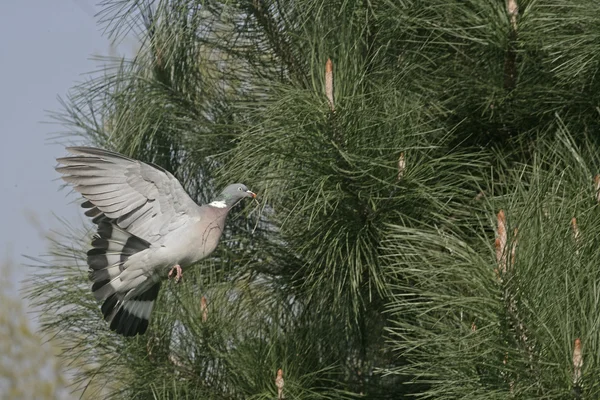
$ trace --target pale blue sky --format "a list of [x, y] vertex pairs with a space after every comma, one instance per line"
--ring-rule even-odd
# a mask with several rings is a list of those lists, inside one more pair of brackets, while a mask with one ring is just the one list
[[[0, 286], [10, 296], [17, 296], [21, 281], [33, 270], [22, 266], [29, 262], [23, 255], [38, 256], [46, 252], [48, 242], [45, 238], [50, 229], [61, 230], [61, 225], [54, 214], [77, 226], [82, 226], [84, 218], [78, 205], [72, 202], [77, 198], [66, 190], [59, 190], [61, 185], [54, 169], [56, 157], [66, 155], [62, 146], [49, 144], [48, 140], [53, 132], [62, 131], [60, 126], [43, 123], [50, 121], [48, 112], [61, 110], [58, 96], [64, 97], [76, 83], [86, 80], [88, 72], [98, 70], [99, 63], [92, 58], [99, 55], [115, 55], [115, 51], [96, 23], [95, 13], [99, 10], [93, 0], [12, 0], [3, 2], [0, 13], [0, 202], [1, 209], [0, 236], [0, 265], [7, 262], [12, 272], [7, 276], [11, 284]], [[0, 364], [9, 365], [23, 379], [16, 382], [17, 386], [33, 379], [23, 375], [32, 372], [27, 367], [28, 360], [9, 354], [0, 356]], [[10, 382], [0, 376], [0, 399], [5, 394]], [[123, 43], [118, 50], [131, 52], [134, 48]], [[58, 397], [66, 399], [72, 397], [64, 389]], [[0, 269], [0, 280], [7, 280], [6, 270]], [[48, 375], [50, 368], [39, 371], [40, 377]], [[26, 393], [32, 388], [20, 387]]]
[[72, 203], [74, 196], [67, 196], [68, 190], [59, 191], [60, 183], [54, 170], [55, 158], [64, 155], [63, 147], [47, 143], [51, 133], [62, 129], [58, 126], [43, 123], [51, 121], [47, 112], [60, 110], [58, 96], [65, 96], [73, 85], [86, 79], [86, 73], [97, 69], [99, 63], [91, 58], [97, 55], [115, 54], [108, 39], [104, 37], [94, 15], [99, 9], [93, 0], [24, 0], [4, 2], [0, 16], [0, 184], [2, 214], [0, 229], [0, 263], [10, 259], [13, 271], [11, 281], [18, 282], [26, 275], [20, 264], [28, 262], [21, 254], [36, 256], [46, 251], [46, 242], [43, 236], [49, 229], [61, 227], [53, 213], [74, 223], [82, 220], [79, 207]]

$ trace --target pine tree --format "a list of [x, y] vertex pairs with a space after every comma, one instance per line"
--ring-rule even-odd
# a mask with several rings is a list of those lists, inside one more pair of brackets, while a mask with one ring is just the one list
[[175, 174], [195, 200], [205, 203], [226, 183], [240, 180], [259, 193], [260, 203], [235, 212], [218, 252], [186, 273], [185, 283], [163, 290], [147, 336], [128, 339], [118, 337], [106, 328], [88, 287], [84, 257], [90, 230], [74, 231], [55, 244], [54, 261], [35, 281], [31, 296], [42, 308], [42, 328], [68, 340], [63, 359], [85, 361], [78, 374], [80, 389], [109, 391], [117, 398], [273, 399], [400, 398], [411, 395], [444, 399], [597, 397], [597, 348], [595, 238], [600, 228], [593, 177], [600, 167], [596, 153], [597, 105], [598, 4], [589, 0], [571, 6], [558, 1], [418, 0], [386, 1], [262, 0], [242, 1], [106, 1], [101, 19], [114, 40], [133, 31], [142, 43], [134, 60], [115, 60], [105, 72], [73, 90], [58, 118], [68, 129], [67, 135], [163, 166]]
[[21, 299], [18, 298], [18, 290], [11, 286], [15, 279], [11, 277], [11, 268], [8, 260], [0, 264], [0, 268], [3, 278], [0, 282], [0, 300], [2, 304], [0, 311], [0, 350], [2, 354], [0, 361], [0, 398], [33, 398], [42, 400], [61, 399], [69, 399], [67, 387], [68, 382], [61, 370], [61, 366], [54, 354], [53, 344], [44, 342], [31, 328], [31, 322], [28, 317], [26, 308]]

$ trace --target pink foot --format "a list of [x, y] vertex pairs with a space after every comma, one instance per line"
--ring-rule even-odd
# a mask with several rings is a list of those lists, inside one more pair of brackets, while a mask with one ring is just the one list
[[169, 270], [168, 276], [169, 280], [173, 275], [175, 270], [175, 283], [179, 283], [182, 278], [182, 270], [180, 266], [181, 265], [174, 265], [170, 271]]

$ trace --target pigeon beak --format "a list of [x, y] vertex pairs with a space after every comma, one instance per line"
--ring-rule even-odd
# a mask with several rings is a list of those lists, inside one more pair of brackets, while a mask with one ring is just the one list
[[254, 199], [256, 199], [256, 194], [249, 190], [247, 190], [246, 193], [247, 193]]

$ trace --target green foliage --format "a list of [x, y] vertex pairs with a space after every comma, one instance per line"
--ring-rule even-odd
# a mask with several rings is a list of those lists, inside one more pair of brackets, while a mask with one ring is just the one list
[[[219, 250], [187, 273], [182, 285], [165, 284], [147, 336], [127, 339], [109, 333], [89, 292], [83, 258], [90, 232], [74, 228], [56, 242], [45, 274], [36, 276], [30, 297], [42, 308], [42, 328], [64, 340], [63, 359], [76, 365], [79, 390], [121, 398], [276, 399], [275, 373], [282, 368], [287, 399], [402, 398], [413, 395], [430, 398], [542, 398], [598, 397], [597, 373], [596, 252], [593, 241], [599, 226], [592, 178], [600, 168], [596, 151], [597, 109], [598, 5], [589, 0], [575, 6], [552, 0], [519, 2], [519, 17], [512, 22], [503, 2], [483, 0], [324, 1], [320, 0], [160, 1], [107, 0], [101, 19], [114, 39], [133, 31], [141, 41], [138, 54], [132, 60], [117, 60], [71, 93], [57, 119], [67, 127], [66, 141], [75, 137], [160, 165], [175, 173], [195, 200], [206, 203], [224, 184], [240, 180], [259, 193], [260, 203], [234, 212]], [[498, 265], [495, 254], [496, 214], [502, 208], [508, 219], [507, 269]], [[574, 339], [582, 339], [584, 359], [582, 377], [574, 385], [572, 356]], [[325, 94], [325, 63], [333, 59], [333, 108]], [[576, 216], [581, 235], [575, 242], [569, 223]], [[205, 317], [200, 298], [209, 299]]]
[[0, 301], [2, 305], [0, 313], [0, 398], [33, 398], [42, 400], [47, 399], [67, 398], [68, 393], [67, 382], [55, 353], [53, 343], [45, 343], [39, 335], [32, 331], [26, 309], [22, 301], [18, 298], [16, 289], [10, 287], [10, 269], [8, 264], [0, 264], [0, 271], [3, 277], [0, 281]]
[[[432, 387], [428, 394], [445, 399], [461, 397], [468, 393], [468, 398], [567, 398], [583, 387], [587, 396], [598, 397], [600, 389], [594, 377], [598, 374], [598, 336], [597, 293], [599, 278], [596, 260], [599, 255], [595, 239], [600, 231], [600, 215], [589, 173], [600, 161], [596, 154], [583, 152], [573, 145], [571, 136], [563, 131], [535, 152], [533, 165], [520, 165], [503, 171], [506, 189], [488, 188], [482, 219], [467, 242], [456, 236], [442, 234], [434, 228], [418, 230], [397, 226], [390, 226], [390, 234], [384, 246], [391, 261], [389, 273], [396, 275], [401, 270], [406, 280], [395, 283], [389, 308], [394, 324], [390, 331], [398, 351], [406, 355], [410, 361], [407, 367], [385, 372], [416, 376], [418, 381], [430, 383]], [[518, 234], [509, 236], [507, 272], [499, 272], [493, 244], [493, 229], [496, 224], [496, 212], [500, 209], [507, 210], [509, 231], [518, 226]], [[585, 347], [584, 376], [577, 387], [573, 387], [573, 348], [575, 338], [580, 338]], [[573, 217], [577, 218], [579, 234], [576, 238], [571, 223]]]

